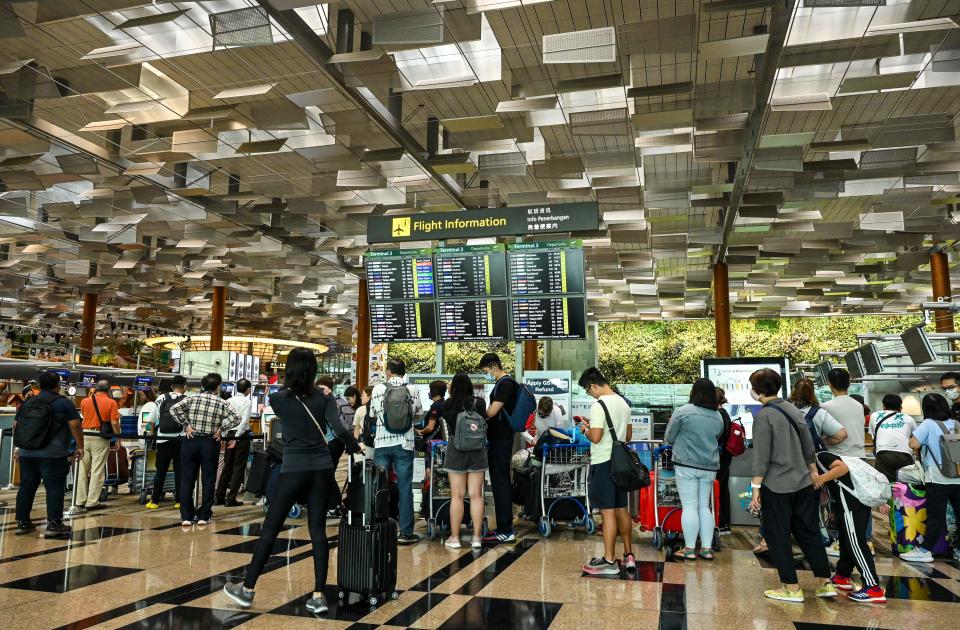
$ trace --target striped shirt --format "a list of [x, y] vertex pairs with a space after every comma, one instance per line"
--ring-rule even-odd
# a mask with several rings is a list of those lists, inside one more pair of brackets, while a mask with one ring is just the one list
[[[369, 408], [376, 420], [376, 430], [374, 444], [374, 448], [387, 448], [400, 445], [407, 450], [414, 450], [414, 430], [412, 426], [405, 434], [394, 434], [385, 429], [382, 422], [386, 384], [380, 383], [374, 387]], [[411, 402], [414, 419], [420, 418], [423, 414], [421, 402], [416, 387], [407, 383], [405, 377], [394, 377], [389, 379], [388, 383], [395, 386], [406, 385]]]
[[170, 413], [177, 422], [185, 427], [190, 426], [201, 436], [212, 435], [219, 430], [227, 430], [238, 426], [242, 421], [241, 417], [230, 404], [214, 392], [204, 392], [196, 396], [186, 398], [170, 408]]

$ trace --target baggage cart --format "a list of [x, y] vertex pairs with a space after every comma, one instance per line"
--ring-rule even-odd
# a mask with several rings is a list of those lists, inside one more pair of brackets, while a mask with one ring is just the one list
[[[668, 445], [662, 445], [654, 450], [653, 457], [654, 469], [651, 473], [651, 485], [641, 491], [641, 512], [643, 512], [644, 498], [652, 504], [647, 506], [647, 511], [653, 521], [653, 545], [659, 549], [673, 544], [682, 537], [682, 506], [677, 489], [671, 454], [673, 449]], [[719, 521], [719, 482], [714, 479], [711, 503], [715, 521], [714, 534], [711, 548], [715, 551], [720, 550]], [[685, 541], [693, 546], [697, 541]]]
[[[146, 505], [149, 501], [153, 488], [156, 471], [156, 442], [152, 440], [146, 440], [146, 450], [137, 449], [131, 450], [131, 472], [128, 486], [130, 494], [137, 494], [139, 504]], [[179, 497], [177, 491], [177, 476], [179, 472], [172, 465], [166, 476], [163, 489], [165, 493], [171, 493], [175, 501], [179, 502]]]
[[[443, 441], [432, 441], [431, 446], [431, 470], [428, 493], [427, 537], [431, 540], [442, 536], [450, 530], [450, 506], [452, 499], [450, 491], [449, 478], [444, 467], [448, 443]], [[472, 527], [472, 521], [470, 515], [470, 497], [464, 496], [464, 509], [462, 526]], [[482, 536], [486, 536], [488, 532], [488, 522], [485, 516], [481, 528]], [[485, 479], [484, 484], [484, 495], [488, 490]]]
[[539, 479], [541, 515], [538, 527], [539, 533], [545, 538], [549, 537], [553, 530], [561, 521], [559, 515], [561, 506], [569, 506], [573, 508], [572, 518], [566, 520], [566, 525], [578, 528], [582, 527], [589, 536], [596, 532], [596, 523], [591, 514], [588, 492], [588, 479], [590, 463], [590, 450], [588, 445], [576, 444], [542, 444], [541, 449], [542, 455]]

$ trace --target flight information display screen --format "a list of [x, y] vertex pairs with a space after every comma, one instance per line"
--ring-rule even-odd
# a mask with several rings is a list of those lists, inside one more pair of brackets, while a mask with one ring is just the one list
[[435, 307], [435, 302], [375, 303], [370, 304], [371, 335], [374, 343], [435, 341], [437, 337], [437, 329]]
[[586, 337], [586, 314], [584, 297], [538, 297], [536, 298], [517, 298], [512, 301], [512, 327], [514, 339], [581, 339]]
[[390, 258], [370, 258], [365, 261], [369, 299], [374, 301], [390, 300], [430, 299], [435, 297], [433, 259], [428, 250], [426, 253]]
[[584, 266], [583, 249], [577, 248], [548, 250], [532, 248], [517, 248], [510, 251], [508, 257], [510, 295], [542, 295], [547, 294], [584, 293]]
[[436, 250], [435, 267], [437, 294], [439, 298], [456, 297], [472, 297], [503, 296], [507, 294], [505, 249], [501, 244], [483, 247], [440, 248]]
[[495, 341], [508, 339], [510, 335], [510, 323], [508, 301], [504, 299], [478, 300], [446, 300], [438, 303], [439, 319], [439, 341]]

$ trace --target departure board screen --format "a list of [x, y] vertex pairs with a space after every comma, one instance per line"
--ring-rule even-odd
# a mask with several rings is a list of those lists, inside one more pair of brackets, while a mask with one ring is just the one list
[[534, 295], [576, 293], [584, 293], [584, 262], [582, 249], [555, 249], [554, 250], [534, 249], [511, 249], [508, 258], [510, 295]]
[[439, 341], [483, 341], [506, 340], [510, 337], [509, 309], [507, 299], [495, 299], [481, 300], [449, 300], [439, 302]]
[[501, 246], [480, 247], [444, 248], [436, 250], [435, 267], [437, 294], [439, 298], [454, 297], [472, 297], [503, 296], [507, 294], [505, 249]]
[[374, 343], [405, 342], [436, 341], [437, 337], [435, 302], [380, 303], [370, 303], [371, 336]]
[[512, 301], [512, 326], [514, 339], [581, 339], [586, 337], [586, 322], [585, 301], [584, 297], [540, 297], [536, 298], [517, 298]]
[[365, 261], [369, 299], [374, 301], [387, 300], [429, 299], [435, 297], [433, 259], [429, 252], [402, 257], [388, 258], [370, 258]]

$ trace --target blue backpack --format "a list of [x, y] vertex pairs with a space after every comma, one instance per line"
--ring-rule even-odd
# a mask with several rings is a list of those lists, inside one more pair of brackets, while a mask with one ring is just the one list
[[519, 383], [510, 377], [503, 377], [494, 388], [494, 393], [501, 382], [507, 380], [513, 381], [517, 386], [517, 393], [514, 408], [512, 413], [507, 413], [505, 407], [500, 413], [506, 417], [512, 430], [519, 433], [525, 430], [526, 424], [530, 416], [535, 410], [537, 405], [535, 396], [527, 385]]

